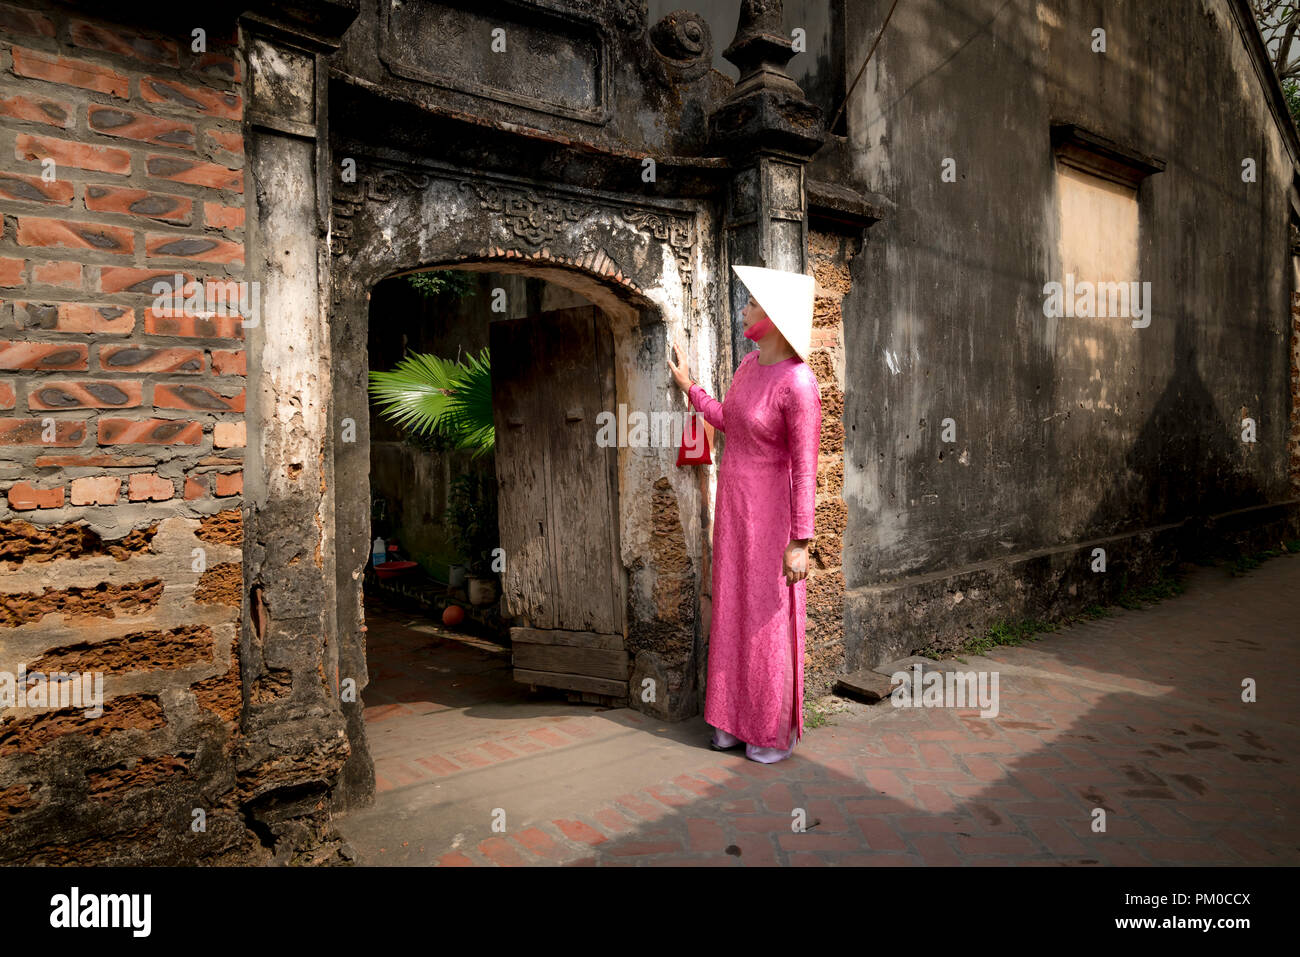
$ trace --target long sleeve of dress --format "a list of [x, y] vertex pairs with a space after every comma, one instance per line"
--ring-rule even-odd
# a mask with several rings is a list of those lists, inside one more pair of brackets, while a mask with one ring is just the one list
[[725, 433], [724, 414], [723, 404], [708, 394], [698, 383], [693, 383], [688, 391], [688, 396], [695, 409], [704, 416], [705, 420], [715, 428]]
[[818, 453], [821, 429], [821, 402], [817, 380], [805, 364], [794, 383], [784, 391], [782, 407], [788, 436], [791, 467], [791, 539], [806, 539], [813, 537]]

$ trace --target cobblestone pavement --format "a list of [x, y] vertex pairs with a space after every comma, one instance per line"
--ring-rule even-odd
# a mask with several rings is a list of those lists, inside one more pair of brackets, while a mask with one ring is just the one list
[[[339, 821], [365, 864], [513, 865], [1127, 865], [1300, 863], [1300, 706], [1300, 556], [1282, 556], [1236, 578], [1220, 567], [1194, 569], [1182, 596], [1045, 635], [1038, 641], [966, 659], [963, 669], [999, 672], [1000, 711], [988, 719], [971, 709], [869, 707], [852, 702], [807, 733], [789, 760], [761, 766], [737, 752], [713, 753], [702, 718], [668, 726], [628, 709], [603, 711], [538, 698], [510, 681], [508, 653], [451, 639], [440, 628], [385, 614], [371, 616], [372, 659], [384, 662], [364, 698], [379, 792], [375, 805]], [[1241, 701], [1246, 678], [1257, 683], [1257, 703]], [[1093, 830], [1099, 810], [1104, 811], [1105, 832]]]

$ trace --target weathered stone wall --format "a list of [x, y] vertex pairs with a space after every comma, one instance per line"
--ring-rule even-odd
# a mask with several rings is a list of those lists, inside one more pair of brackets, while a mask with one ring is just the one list
[[[240, 705], [238, 666], [245, 365], [240, 317], [168, 317], [153, 310], [155, 281], [240, 279], [244, 261], [243, 74], [232, 22], [207, 24], [207, 52], [192, 52], [190, 28], [152, 32], [44, 4], [0, 6], [0, 490], [0, 669], [103, 673], [103, 716], [86, 718], [81, 708], [11, 710], [0, 716], [0, 859], [64, 863], [211, 858], [245, 849], [232, 756]], [[206, 815], [206, 831], [192, 830], [196, 808]]]
[[[1297, 521], [1288, 469], [1291, 268], [1287, 234], [1296, 156], [1245, 39], [1237, 0], [1197, 0], [1172, 19], [1161, 4], [1097, 4], [1088, 0], [974, 0], [965, 4], [921, 0], [899, 6], [849, 106], [849, 138], [839, 181], [883, 195], [896, 208], [872, 228], [854, 273], [871, 277], [871, 296], [851, 297], [846, 312], [845, 499], [849, 507], [845, 560], [847, 664], [873, 666], [926, 645], [955, 643], [1000, 618], [1036, 615], [1104, 599], [1154, 573], [1177, 548], [1161, 549], [1165, 526], [1182, 526], [1185, 544], [1193, 546], [1211, 517], [1251, 508], [1263, 539], [1274, 545]], [[1115, 319], [1046, 318], [1043, 283], [1062, 278], [1052, 126], [1074, 124], [1167, 163], [1138, 187], [1138, 280], [1150, 281], [1154, 309], [1146, 329]], [[849, 65], [856, 70], [876, 34], [876, 24], [850, 18]], [[1108, 552], [1104, 575], [1089, 568], [1096, 547]], [[1242, 441], [1245, 417], [1255, 420], [1257, 442]], [[1106, 52], [1093, 49], [1096, 28], [1105, 28]], [[1255, 181], [1243, 180], [1243, 160], [1254, 160]], [[955, 442], [942, 437], [947, 418], [955, 420]]]
[[854, 288], [849, 268], [861, 242], [834, 232], [810, 231], [808, 259], [816, 281], [811, 365], [821, 387], [822, 427], [819, 451], [815, 518], [816, 545], [812, 551], [808, 587], [805, 662], [805, 693], [810, 696], [827, 693], [844, 663], [843, 602], [844, 598], [843, 537], [847, 520], [847, 507], [843, 498], [844, 468], [844, 397], [846, 389], [843, 332], [843, 300]]

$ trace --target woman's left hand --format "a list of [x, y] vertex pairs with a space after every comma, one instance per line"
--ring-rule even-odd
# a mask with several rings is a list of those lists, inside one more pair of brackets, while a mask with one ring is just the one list
[[792, 585], [796, 582], [806, 578], [808, 558], [806, 541], [791, 541], [784, 552], [783, 561], [783, 569], [787, 585]]

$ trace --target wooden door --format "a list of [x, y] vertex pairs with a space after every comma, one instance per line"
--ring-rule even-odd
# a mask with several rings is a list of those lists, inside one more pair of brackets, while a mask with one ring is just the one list
[[511, 628], [516, 681], [607, 697], [626, 698], [629, 667], [625, 641], [626, 582], [619, 553], [617, 497], [617, 448], [596, 445], [597, 415], [602, 409], [617, 413], [612, 338], [605, 315], [594, 306], [557, 310], [520, 319], [494, 321], [490, 327], [500, 535], [506, 559], [502, 579], [505, 614], [525, 619], [528, 625]]

